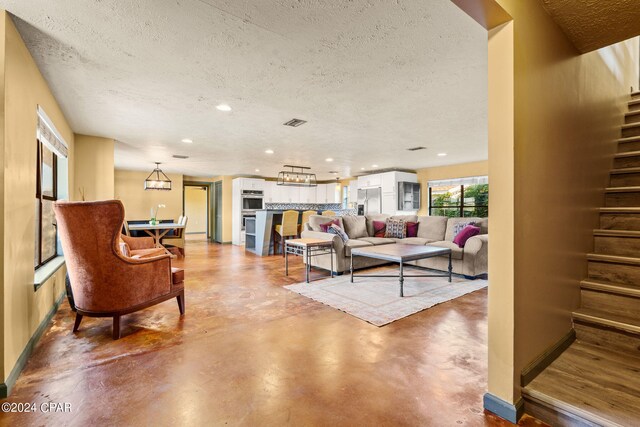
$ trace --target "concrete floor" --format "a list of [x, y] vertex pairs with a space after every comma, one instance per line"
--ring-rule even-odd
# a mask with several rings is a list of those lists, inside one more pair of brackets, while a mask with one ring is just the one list
[[[482, 411], [482, 398], [487, 384], [487, 290], [483, 290], [456, 299], [380, 328], [282, 288], [284, 284], [302, 282], [305, 273], [299, 259], [293, 260], [290, 276], [285, 278], [281, 256], [263, 258], [244, 253], [243, 248], [199, 242], [187, 242], [186, 258], [174, 260], [174, 265], [186, 268], [186, 315], [180, 319], [175, 299], [122, 318], [122, 339], [111, 340], [111, 319], [84, 318], [79, 333], [72, 334], [73, 314], [65, 301], [35, 350], [7, 402], [71, 403], [72, 413], [0, 414], [1, 425], [249, 425], [272, 426], [288, 425], [401, 426], [502, 426], [510, 424]], [[525, 417], [521, 425], [538, 425], [537, 421]]]

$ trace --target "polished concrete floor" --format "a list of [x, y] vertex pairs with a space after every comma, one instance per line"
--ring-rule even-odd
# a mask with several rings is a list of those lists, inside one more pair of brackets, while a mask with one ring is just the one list
[[[509, 424], [481, 410], [487, 380], [487, 293], [484, 289], [379, 328], [282, 288], [286, 284], [303, 281], [304, 272], [300, 259], [293, 260], [290, 277], [284, 277], [282, 257], [261, 258], [244, 252], [241, 248], [189, 240], [185, 258], [173, 261], [186, 269], [186, 315], [180, 319], [175, 299], [122, 318], [122, 339], [111, 340], [111, 319], [85, 318], [77, 335], [72, 333], [73, 314], [65, 301], [35, 350], [7, 402], [70, 403], [71, 413], [0, 414], [1, 425], [137, 425], [384, 426], [501, 426]], [[531, 418], [520, 421], [524, 425], [539, 424]]]

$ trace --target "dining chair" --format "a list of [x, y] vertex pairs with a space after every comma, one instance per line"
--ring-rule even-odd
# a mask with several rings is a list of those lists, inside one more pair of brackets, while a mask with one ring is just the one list
[[175, 229], [173, 235], [168, 235], [162, 238], [162, 245], [175, 246], [183, 257], [185, 256], [185, 233], [188, 220], [188, 216], [179, 216], [178, 224], [182, 225], [183, 227]]
[[277, 246], [281, 246], [281, 250], [283, 257], [285, 254], [285, 240], [290, 237], [297, 238], [298, 230], [298, 222], [299, 212], [295, 210], [289, 210], [282, 213], [282, 223], [275, 226], [275, 232], [274, 237], [280, 241], [278, 242], [274, 242], [274, 254], [276, 251]]
[[302, 217], [301, 222], [298, 226], [298, 235], [299, 237], [304, 226], [308, 221], [310, 216], [313, 215], [317, 215], [317, 211], [311, 210], [307, 210], [302, 213]]
[[331, 210], [324, 210], [321, 215], [324, 216], [336, 216], [336, 212]]

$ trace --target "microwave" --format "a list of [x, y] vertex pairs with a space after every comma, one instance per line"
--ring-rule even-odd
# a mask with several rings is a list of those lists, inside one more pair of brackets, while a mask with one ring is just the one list
[[263, 191], [243, 191], [242, 196], [242, 210], [258, 210], [263, 209]]

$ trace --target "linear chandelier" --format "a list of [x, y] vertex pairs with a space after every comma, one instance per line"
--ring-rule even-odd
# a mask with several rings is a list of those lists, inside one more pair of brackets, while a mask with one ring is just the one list
[[171, 181], [163, 171], [159, 168], [160, 162], [155, 162], [156, 166], [155, 168], [144, 181], [144, 190], [171, 190]]
[[279, 172], [277, 180], [277, 185], [308, 187], [317, 187], [317, 182], [316, 175], [305, 171], [312, 169], [309, 167], [298, 166], [292, 165], [284, 165], [283, 168], [290, 170], [283, 170]]

